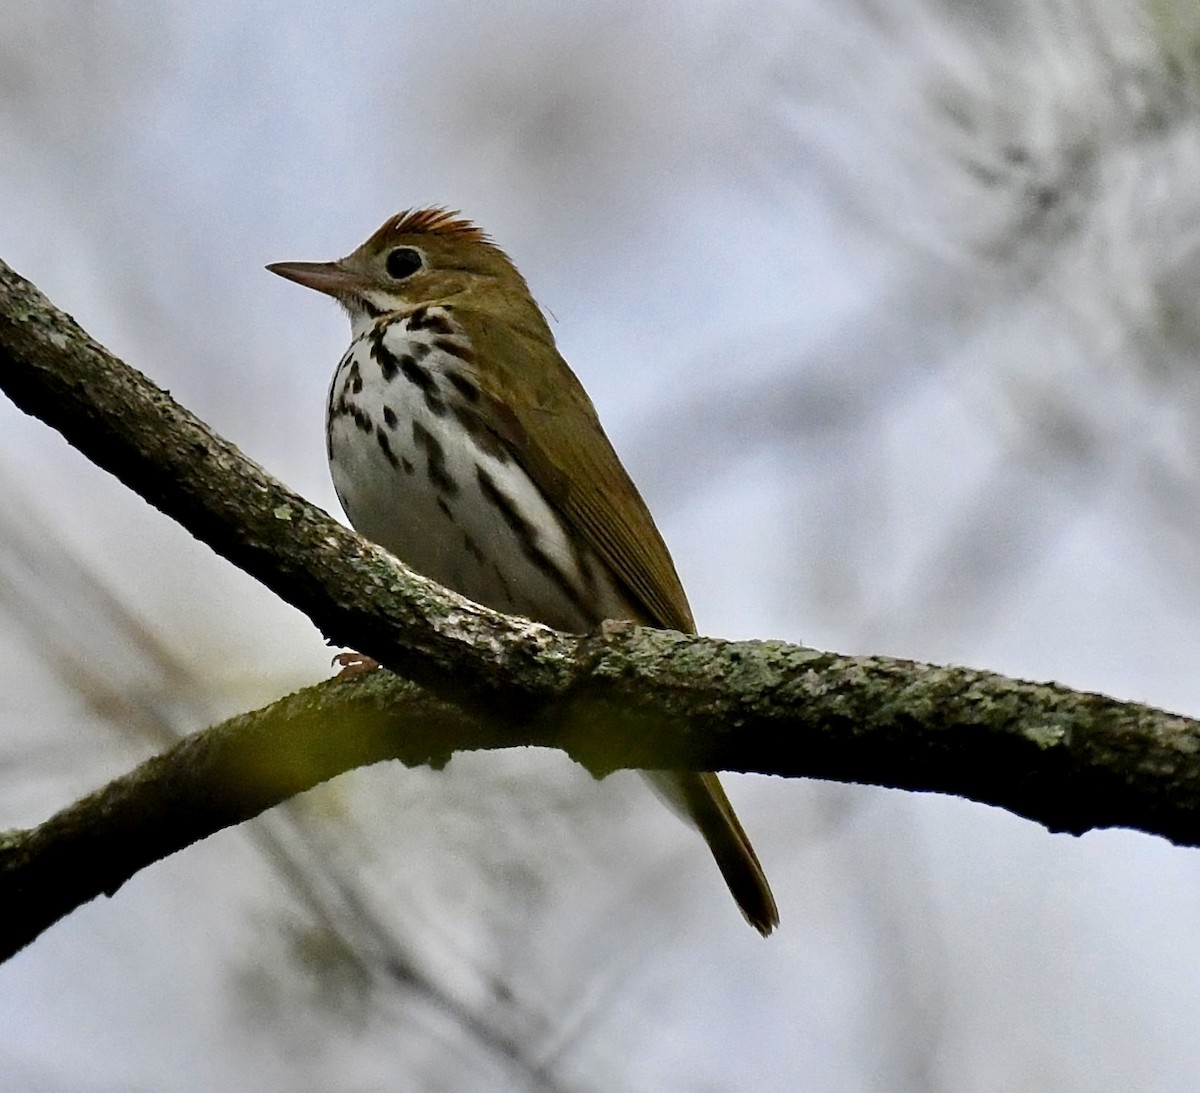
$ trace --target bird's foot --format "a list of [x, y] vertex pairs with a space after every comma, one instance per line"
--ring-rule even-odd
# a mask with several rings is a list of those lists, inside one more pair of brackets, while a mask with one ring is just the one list
[[339, 665], [340, 669], [337, 678], [348, 678], [372, 673], [380, 669], [382, 664], [373, 658], [361, 653], [347, 651], [335, 655], [331, 661], [331, 665]]
[[606, 639], [610, 639], [624, 635], [638, 625], [635, 621], [624, 619], [606, 619], [601, 622], [598, 629], [600, 636]]

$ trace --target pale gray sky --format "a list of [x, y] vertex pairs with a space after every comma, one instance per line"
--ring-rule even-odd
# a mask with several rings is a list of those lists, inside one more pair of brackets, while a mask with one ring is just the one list
[[[1191, 711], [1200, 708], [1196, 418], [1200, 101], [1191, 64], [1200, 21], [1180, 2], [916, 0], [618, 4], [83, 3], [51, 0], [0, 11], [0, 256], [116, 350], [292, 486], [336, 512], [324, 462], [323, 395], [349, 335], [337, 308], [264, 272], [266, 261], [340, 256], [401, 207], [445, 203], [480, 221], [523, 269], [665, 531], [703, 631], [971, 664]], [[0, 970], [0, 1086], [7, 1090], [434, 1089], [941, 1091], [1192, 1090], [1200, 1073], [1200, 874], [1196, 853], [1124, 831], [1069, 838], [973, 803], [860, 788], [732, 777], [730, 791], [773, 879], [783, 926], [765, 943], [741, 922], [698, 840], [627, 777], [596, 785], [557, 754], [458, 757], [443, 773], [383, 767], [351, 776], [253, 830], [225, 833], [143, 873], [112, 899], [82, 909]], [[0, 402], [0, 707], [0, 826], [33, 823], [151, 751], [168, 731], [190, 731], [325, 675], [329, 654], [310, 625], [94, 468], [42, 426]]]

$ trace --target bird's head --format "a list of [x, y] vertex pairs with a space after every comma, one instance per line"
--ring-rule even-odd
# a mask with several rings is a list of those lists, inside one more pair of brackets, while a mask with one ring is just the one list
[[451, 211], [439, 208], [408, 210], [388, 219], [374, 234], [348, 256], [331, 262], [284, 262], [268, 265], [267, 270], [337, 299], [347, 311], [356, 335], [385, 315], [434, 303], [445, 303], [493, 314], [513, 325], [550, 334], [524, 280], [506, 254], [478, 227]]

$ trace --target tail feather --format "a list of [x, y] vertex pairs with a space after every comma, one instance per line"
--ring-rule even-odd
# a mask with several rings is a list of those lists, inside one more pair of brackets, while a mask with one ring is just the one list
[[716, 775], [659, 771], [643, 772], [656, 790], [703, 835], [734, 898], [747, 921], [765, 937], [779, 924], [777, 907], [761, 865]]

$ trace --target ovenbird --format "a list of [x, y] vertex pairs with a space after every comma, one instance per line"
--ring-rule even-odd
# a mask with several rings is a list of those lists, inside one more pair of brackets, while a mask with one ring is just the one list
[[[514, 263], [479, 229], [453, 212], [438, 208], [407, 211], [391, 218], [350, 256], [329, 263], [289, 262], [269, 265], [268, 270], [337, 299], [349, 314], [353, 338], [333, 377], [327, 405], [327, 448], [334, 486], [353, 527], [425, 575], [498, 612], [520, 614], [566, 632], [584, 632], [611, 618], [695, 633], [693, 618], [672, 560], [645, 504], [614, 451], [581, 384], [558, 352], [550, 328]], [[700, 830], [744, 916], [765, 936], [778, 922], [778, 913], [762, 868], [715, 774], [644, 772], [665, 798]]]

